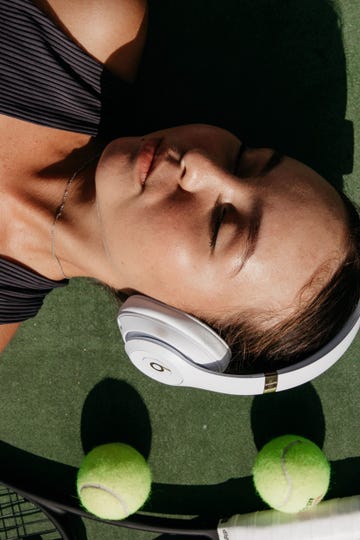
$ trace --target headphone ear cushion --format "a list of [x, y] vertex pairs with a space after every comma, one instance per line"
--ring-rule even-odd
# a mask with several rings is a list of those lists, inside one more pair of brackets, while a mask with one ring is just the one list
[[153, 345], [157, 344], [158, 355], [162, 349], [161, 357], [165, 359], [172, 353], [173, 362], [178, 357], [177, 364], [182, 359], [203, 367], [212, 371], [221, 372], [225, 371], [231, 358], [231, 351], [225, 342], [208, 326], [194, 317], [175, 308], [171, 307], [151, 298], [140, 295], [134, 295], [129, 298], [120, 309], [118, 317], [118, 324], [125, 344], [125, 348], [132, 360], [131, 355], [135, 356], [135, 341], [139, 350], [145, 357], [149, 348], [154, 354]]

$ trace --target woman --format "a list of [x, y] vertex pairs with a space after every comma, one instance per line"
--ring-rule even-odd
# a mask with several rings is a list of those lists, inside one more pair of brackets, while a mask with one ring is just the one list
[[358, 300], [358, 239], [350, 222], [358, 220], [350, 204], [313, 170], [270, 149], [250, 149], [232, 134], [217, 127], [199, 125], [178, 127], [142, 136], [116, 139], [107, 144], [98, 136], [101, 114], [101, 82], [105, 68], [127, 83], [134, 79], [146, 35], [146, 3], [142, 0], [91, 0], [69, 3], [62, 0], [16, 0], [10, 3], [1, 0], [2, 74], [0, 134], [1, 140], [1, 259], [2, 293], [0, 299], [1, 344], [4, 348], [21, 321], [36, 314], [47, 291], [67, 283], [67, 278], [87, 275], [127, 295], [137, 291], [194, 314], [215, 327], [243, 359], [243, 364], [263, 361], [290, 362], [321, 346], [343, 324]]

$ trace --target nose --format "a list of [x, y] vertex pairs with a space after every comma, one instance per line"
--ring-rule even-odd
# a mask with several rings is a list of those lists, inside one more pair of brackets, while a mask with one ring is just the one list
[[178, 183], [182, 190], [190, 193], [213, 192], [225, 191], [234, 189], [235, 185], [238, 187], [239, 182], [228, 169], [228, 164], [215, 162], [200, 151], [192, 150], [185, 153], [179, 162], [179, 166]]
[[200, 151], [192, 150], [185, 153], [185, 154], [180, 161], [180, 165], [179, 184], [183, 190], [194, 193], [217, 183], [219, 178], [225, 171], [221, 170], [221, 168], [215, 164], [206, 156], [204, 156]]

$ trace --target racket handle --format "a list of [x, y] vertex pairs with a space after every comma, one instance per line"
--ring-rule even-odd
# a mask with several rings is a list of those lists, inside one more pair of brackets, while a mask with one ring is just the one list
[[218, 527], [218, 535], [220, 540], [323, 540], [360, 540], [360, 496], [355, 496], [324, 501], [312, 509], [307, 511], [295, 514], [287, 514], [274, 510], [268, 510], [240, 515], [234, 515], [230, 519], [220, 521]]

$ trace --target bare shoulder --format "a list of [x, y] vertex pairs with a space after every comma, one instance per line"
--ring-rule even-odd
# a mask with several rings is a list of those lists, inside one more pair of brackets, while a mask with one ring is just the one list
[[92, 56], [102, 63], [106, 64], [110, 69], [123, 78], [131, 80], [135, 75], [146, 37], [147, 0], [33, 0], [46, 14], [62, 27], [64, 31]]
[[12, 323], [10, 324], [0, 325], [0, 352], [4, 350], [13, 337], [20, 325], [20, 323]]

